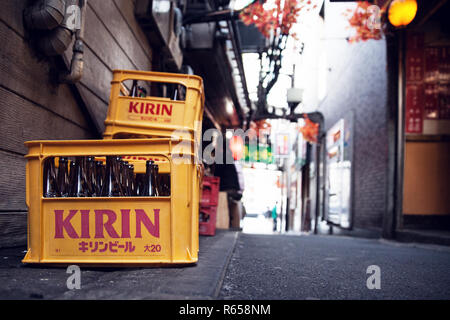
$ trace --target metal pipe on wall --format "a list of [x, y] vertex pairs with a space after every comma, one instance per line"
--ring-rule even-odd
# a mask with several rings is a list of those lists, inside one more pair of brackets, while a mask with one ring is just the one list
[[73, 54], [68, 72], [61, 73], [58, 80], [63, 83], [74, 83], [80, 80], [83, 74], [84, 66], [84, 28], [87, 4], [87, 0], [40, 0], [31, 7], [24, 10], [24, 16], [25, 25], [30, 29], [43, 30], [47, 30], [37, 44], [38, 49], [47, 56], [56, 56], [61, 55], [67, 50], [73, 39], [75, 33], [75, 42], [73, 46]]
[[[75, 28], [75, 23], [71, 23], [77, 16], [77, 12], [72, 9], [78, 8], [78, 0], [65, 0], [64, 2], [65, 4], [64, 13], [62, 21], [39, 41], [38, 46], [39, 50], [48, 56], [55, 56], [60, 55], [66, 51], [72, 41], [73, 35]], [[49, 15], [46, 19], [51, 19]]]
[[61, 26], [60, 26], [53, 30], [52, 30], [50, 34], [42, 38], [38, 43], [38, 47], [41, 52], [48, 56], [55, 56], [60, 55], [66, 51], [72, 41], [72, 37], [73, 35], [71, 31]]
[[80, 29], [77, 30], [75, 34], [76, 39], [73, 48], [73, 54], [71, 62], [70, 70], [68, 73], [64, 73], [60, 75], [60, 82], [69, 83], [73, 83], [78, 82], [81, 78], [83, 74], [84, 70], [84, 38], [85, 24], [87, 4], [87, 0], [79, 0], [79, 4], [81, 9], [80, 24]]

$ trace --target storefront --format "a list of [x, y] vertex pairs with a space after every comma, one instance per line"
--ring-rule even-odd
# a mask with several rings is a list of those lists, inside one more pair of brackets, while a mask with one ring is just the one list
[[445, 22], [448, 18], [449, 4], [446, 4], [427, 20], [405, 32], [403, 39], [404, 43], [404, 61], [401, 72], [401, 85], [404, 89], [404, 98], [401, 107], [404, 114], [404, 146], [403, 150], [404, 162], [402, 210], [397, 222], [399, 230], [418, 229], [450, 230], [450, 203], [448, 199], [450, 186], [450, 32], [449, 25]]

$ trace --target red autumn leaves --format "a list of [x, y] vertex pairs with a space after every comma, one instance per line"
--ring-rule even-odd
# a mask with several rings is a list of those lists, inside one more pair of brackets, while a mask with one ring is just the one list
[[310, 120], [306, 114], [304, 114], [304, 117], [305, 125], [299, 128], [300, 133], [302, 133], [304, 139], [309, 142], [312, 143], [317, 143], [318, 134], [319, 130], [319, 124], [314, 122]]
[[[311, 0], [274, 0], [272, 1], [267, 1], [263, 4], [256, 2], [245, 8], [240, 14], [240, 19], [247, 25], [254, 24], [265, 37], [269, 38], [273, 29], [275, 35], [278, 29], [280, 31], [279, 35], [289, 35], [290, 29], [297, 21], [299, 15], [302, 10], [309, 10], [318, 6], [313, 4]], [[290, 35], [295, 37], [295, 33]]]
[[348, 18], [349, 25], [357, 31], [354, 36], [350, 37], [348, 40], [350, 43], [362, 41], [366, 41], [372, 39], [377, 40], [381, 39], [383, 34], [382, 31], [381, 20], [385, 12], [385, 9], [380, 9], [367, 1], [358, 1], [355, 10], [349, 9], [343, 14]]
[[[297, 21], [301, 11], [306, 10], [308, 11], [317, 7], [311, 0], [268, 0], [263, 3], [258, 1], [248, 6], [240, 14], [240, 19], [247, 25], [254, 24], [265, 37], [270, 38], [272, 30], [274, 35], [289, 35], [290, 30]], [[350, 26], [355, 29], [356, 34], [347, 40], [353, 42], [366, 41], [372, 39], [377, 40], [381, 39], [383, 34], [381, 20], [385, 20], [385, 9], [380, 9], [367, 1], [356, 1], [356, 9], [348, 9], [344, 14], [348, 19]], [[296, 34], [290, 34], [295, 38]]]
[[255, 121], [251, 121], [250, 124], [250, 129], [253, 129], [249, 131], [249, 137], [252, 139], [256, 137], [257, 135], [258, 137], [263, 133], [269, 133], [271, 129], [271, 124], [266, 120], [259, 120]]

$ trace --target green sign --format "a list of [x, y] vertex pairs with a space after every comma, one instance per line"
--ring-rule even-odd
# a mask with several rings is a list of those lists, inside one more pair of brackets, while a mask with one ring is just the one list
[[274, 162], [273, 157], [272, 150], [270, 145], [265, 145], [261, 144], [255, 145], [250, 146], [249, 144], [245, 144], [245, 156], [244, 158], [246, 162], [258, 162], [262, 163], [271, 164]]

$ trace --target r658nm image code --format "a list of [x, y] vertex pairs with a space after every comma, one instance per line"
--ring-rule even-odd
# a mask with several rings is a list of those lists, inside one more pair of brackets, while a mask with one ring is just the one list
[[226, 315], [269, 315], [270, 313], [270, 305], [265, 306], [263, 305], [224, 305], [223, 308], [223, 314]]

